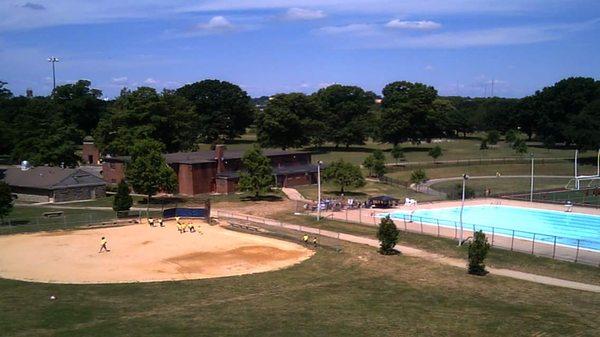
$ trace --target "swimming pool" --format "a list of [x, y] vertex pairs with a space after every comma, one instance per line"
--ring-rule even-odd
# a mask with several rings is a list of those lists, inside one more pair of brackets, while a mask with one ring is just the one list
[[[536, 232], [536, 241], [545, 241], [553, 243], [555, 235], [557, 244], [576, 246], [579, 239], [579, 247], [600, 250], [600, 216], [565, 212], [508, 206], [488, 205], [479, 205], [477, 206], [465, 206], [463, 212], [463, 227], [469, 230], [473, 228], [486, 232], [490, 232], [494, 226], [494, 233], [502, 235], [513, 235], [513, 229], [515, 237], [531, 239]], [[415, 210], [412, 214], [412, 221], [420, 221], [428, 223], [437, 223], [441, 226], [454, 228], [460, 225], [460, 207], [453, 207], [449, 208]], [[390, 217], [396, 219], [409, 219], [411, 212], [399, 211], [390, 213]]]

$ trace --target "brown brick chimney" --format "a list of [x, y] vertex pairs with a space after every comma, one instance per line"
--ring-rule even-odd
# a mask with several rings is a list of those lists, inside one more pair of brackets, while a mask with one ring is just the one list
[[221, 144], [217, 144], [215, 147], [215, 160], [217, 160], [217, 173], [221, 173], [225, 171], [225, 169], [223, 159], [225, 149], [225, 145]]

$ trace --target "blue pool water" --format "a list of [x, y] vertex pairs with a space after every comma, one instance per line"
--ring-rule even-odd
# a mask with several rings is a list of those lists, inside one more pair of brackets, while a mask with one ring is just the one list
[[[512, 235], [513, 229], [515, 237], [532, 239], [535, 232], [535, 240], [553, 243], [555, 235], [557, 244], [576, 246], [579, 239], [579, 247], [600, 250], [600, 216], [516, 207], [489, 205], [481, 205], [477, 206], [465, 206], [463, 212], [463, 225], [465, 229], [473, 229], [491, 232], [493, 226], [494, 232], [501, 235]], [[429, 209], [417, 210], [412, 213], [412, 220], [416, 222], [421, 221], [434, 224], [439, 222], [440, 226], [453, 227], [460, 226], [460, 206], [451, 208]], [[394, 212], [389, 215], [396, 219], [410, 218], [410, 212]]]

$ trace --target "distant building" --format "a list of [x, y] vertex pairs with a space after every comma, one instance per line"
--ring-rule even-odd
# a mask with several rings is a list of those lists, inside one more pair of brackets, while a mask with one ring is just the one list
[[[176, 173], [178, 178], [178, 194], [185, 195], [193, 195], [207, 193], [219, 193], [228, 194], [236, 191], [242, 164], [241, 160], [244, 151], [225, 151], [225, 146], [217, 145], [215, 151], [206, 151], [171, 153], [164, 155], [167, 163]], [[277, 181], [277, 185], [285, 187], [312, 184], [316, 182], [317, 165], [311, 164], [311, 154], [303, 151], [286, 151], [270, 149], [266, 149], [262, 151], [271, 161]], [[115, 184], [124, 179], [125, 165], [130, 161], [130, 157], [124, 156], [115, 157], [105, 156], [102, 160], [103, 164], [102, 175], [107, 183]]]
[[100, 158], [100, 153], [97, 147], [94, 143], [94, 139], [90, 136], [86, 136], [83, 141], [82, 150], [82, 157], [84, 165], [101, 165]]
[[29, 89], [26, 89], [26, 97], [28, 98], [32, 98], [33, 96], [33, 90], [31, 88], [27, 88]]
[[71, 201], [93, 199], [100, 197], [104, 197], [106, 192], [106, 182], [100, 178], [82, 170], [56, 167], [41, 166], [32, 168], [22, 167], [10, 167], [5, 170], [3, 179], [11, 188], [12, 193], [17, 195], [17, 200], [40, 202], [56, 202]]

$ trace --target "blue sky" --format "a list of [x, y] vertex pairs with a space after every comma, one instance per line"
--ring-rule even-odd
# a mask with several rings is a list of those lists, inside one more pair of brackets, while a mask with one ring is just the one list
[[600, 77], [600, 1], [594, 0], [406, 0], [261, 0], [196, 1], [184, 0], [51, 0], [1, 0], [0, 5], [0, 77], [15, 94], [23, 94], [26, 88], [32, 88], [36, 94], [48, 94], [52, 85], [50, 64], [45, 60], [50, 56], [57, 56], [57, 84], [88, 79], [108, 97], [114, 97], [123, 86], [133, 88], [144, 85], [159, 88], [172, 88], [207, 78], [216, 78], [236, 83], [253, 96], [296, 91], [309, 93], [333, 83], [357, 85], [380, 94], [384, 84], [398, 80], [420, 81], [436, 87], [441, 95], [490, 96], [492, 80], [496, 96], [522, 97], [568, 76]]

